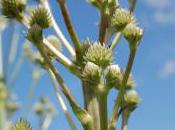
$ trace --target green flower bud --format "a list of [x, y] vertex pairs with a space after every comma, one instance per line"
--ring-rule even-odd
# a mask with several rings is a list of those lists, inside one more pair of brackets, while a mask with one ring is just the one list
[[126, 26], [128, 24], [132, 21], [130, 20], [134, 18], [131, 17], [133, 17], [128, 10], [121, 8], [116, 8], [116, 9], [111, 19], [110, 23], [110, 27], [115, 31], [122, 31]]
[[105, 71], [106, 75], [105, 74], [106, 82], [106, 83], [109, 87], [118, 86], [118, 85], [120, 82], [120, 76], [121, 74], [120, 69], [118, 65], [111, 65], [107, 67]]
[[28, 31], [26, 37], [27, 39], [35, 44], [37, 44], [41, 42], [43, 38], [42, 34], [42, 32], [43, 34], [42, 29], [39, 25], [35, 24], [32, 26], [31, 27]]
[[112, 50], [108, 48], [107, 48], [103, 45], [100, 44], [96, 42], [90, 46], [87, 52], [84, 57], [84, 60], [88, 62], [88, 61], [91, 62], [92, 62], [97, 65], [103, 68], [106, 68], [113, 60], [112, 54]]
[[14, 126], [11, 127], [10, 130], [32, 130], [32, 129], [29, 123], [26, 121], [22, 119], [21, 119], [15, 123]]
[[87, 63], [84, 68], [82, 75], [82, 80], [86, 82], [84, 83], [88, 83], [90, 85], [97, 85], [100, 81], [101, 75], [100, 77], [101, 73], [101, 70], [99, 66], [91, 62], [87, 62]]
[[40, 6], [36, 8], [32, 11], [32, 12], [29, 23], [31, 27], [32, 26], [35, 24], [37, 24], [43, 29], [48, 28], [51, 24], [51, 18], [50, 14], [46, 8], [41, 6]]
[[132, 89], [127, 91], [126, 92], [124, 96], [125, 102], [132, 112], [135, 108], [136, 108], [140, 101], [140, 98], [137, 92], [135, 91], [137, 90]]
[[143, 29], [140, 28], [135, 25], [137, 24], [130, 23], [130, 25], [129, 23], [123, 31], [123, 34], [126, 40], [128, 40], [129, 44], [130, 42], [130, 47], [136, 47], [138, 43], [141, 39], [143, 35]]
[[[52, 35], [51, 35], [47, 37], [47, 39], [55, 48], [56, 49], [59, 51], [61, 51], [62, 50], [61, 45], [59, 40], [56, 36]], [[47, 51], [50, 56], [54, 56], [55, 55], [51, 52], [49, 51]]]
[[23, 19], [23, 13], [25, 9], [26, 5], [26, 0], [1, 0], [2, 12], [2, 14], [8, 18], [12, 18], [12, 19], [14, 18], [20, 21]]

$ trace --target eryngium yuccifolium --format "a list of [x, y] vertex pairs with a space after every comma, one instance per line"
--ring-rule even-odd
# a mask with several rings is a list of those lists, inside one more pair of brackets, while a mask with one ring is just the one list
[[20, 21], [23, 19], [23, 13], [25, 9], [26, 5], [26, 0], [1, 0], [1, 4], [2, 14], [6, 16], [8, 18], [13, 18], [11, 19], [15, 18]]
[[106, 83], [109, 87], [118, 86], [120, 82], [120, 76], [121, 74], [120, 69], [118, 65], [111, 65], [107, 67], [105, 71], [106, 75], [105, 74], [106, 82]]
[[39, 25], [35, 24], [33, 26], [32, 25], [30, 29], [29, 27], [26, 37], [27, 39], [35, 44], [37, 44], [41, 42], [43, 38], [42, 33], [42, 29]]
[[[46, 38], [53, 46], [54, 46], [56, 50], [61, 51], [62, 50], [61, 45], [59, 40], [56, 36], [52, 35], [51, 35]], [[54, 56], [54, 54], [52, 52], [48, 51], [47, 51], [50, 56]]]
[[124, 98], [125, 102], [130, 109], [130, 110], [134, 110], [136, 108], [140, 101], [140, 98], [137, 92], [135, 91], [137, 90], [132, 89], [127, 91], [126, 92], [124, 96]]
[[32, 129], [29, 123], [26, 121], [22, 119], [21, 119], [15, 123], [14, 126], [11, 127], [10, 130], [32, 130]]
[[122, 31], [126, 26], [126, 25], [130, 23], [132, 19], [133, 20], [134, 18], [133, 17], [128, 10], [121, 8], [116, 8], [116, 9], [111, 19], [110, 24], [111, 28], [116, 31]]
[[82, 80], [86, 83], [90, 85], [97, 85], [100, 81], [101, 70], [99, 66], [91, 62], [87, 62], [87, 64], [86, 64], [82, 73]]
[[129, 44], [130, 42], [130, 47], [134, 46], [134, 48], [141, 39], [143, 35], [143, 29], [142, 29], [135, 24], [131, 23], [130, 24], [129, 23], [123, 31], [123, 34], [126, 40], [128, 40]]
[[48, 28], [51, 24], [51, 18], [50, 14], [46, 8], [42, 6], [40, 6], [36, 8], [32, 11], [29, 23], [30, 25], [31, 26], [35, 24], [37, 24], [43, 29]]
[[113, 61], [112, 50], [108, 48], [107, 48], [103, 45], [100, 44], [96, 42], [90, 46], [87, 52], [84, 57], [84, 60], [87, 61], [93, 62], [95, 64], [103, 68], [105, 68]]

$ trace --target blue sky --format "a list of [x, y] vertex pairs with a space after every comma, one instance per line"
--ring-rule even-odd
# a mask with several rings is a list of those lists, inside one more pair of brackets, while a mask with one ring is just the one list
[[[138, 50], [134, 65], [132, 72], [137, 84], [137, 89], [142, 99], [142, 101], [138, 108], [133, 114], [129, 124], [129, 130], [156, 130], [175, 129], [175, 93], [174, 95], [175, 89], [175, 37], [174, 38], [175, 30], [175, 7], [174, 9], [175, 0], [138, 0], [135, 14], [138, 19], [139, 25], [145, 29], [144, 37]], [[98, 29], [97, 25], [99, 17], [97, 10], [87, 3], [86, 0], [67, 0], [72, 20], [79, 37], [82, 40], [88, 37], [91, 40], [96, 40], [98, 35]], [[34, 102], [36, 102], [39, 96], [42, 95], [48, 96], [50, 100], [54, 103], [58, 111], [58, 115], [53, 122], [49, 130], [54, 130], [58, 129], [69, 130], [69, 128], [62, 111], [56, 100], [55, 95], [50, 83], [48, 75], [44, 75], [39, 82], [36, 91]], [[31, 78], [32, 67], [29, 62], [26, 61], [22, 67], [13, 90], [17, 93], [19, 99], [22, 99], [22, 102], [26, 103], [26, 97], [28, 90], [28, 86], [30, 82]], [[57, 64], [56, 66], [63, 75], [74, 96], [80, 104], [83, 104], [81, 92], [81, 82], [67, 72], [61, 65]], [[114, 54], [116, 57], [115, 62], [122, 68], [124, 68], [126, 64], [128, 53], [128, 49], [126, 41], [122, 39], [116, 49]], [[52, 10], [57, 21], [67, 38], [70, 40], [67, 32], [59, 9], [55, 1], [57, 0], [51, 0]], [[112, 91], [109, 97], [109, 114], [112, 108], [114, 100], [116, 96], [116, 92]], [[33, 126], [37, 129], [37, 121], [31, 114], [29, 120]], [[22, 116], [23, 110], [18, 112], [14, 118], [14, 120]], [[125, 1], [120, 0], [123, 6], [127, 8], [127, 0]], [[79, 129], [81, 129], [80, 125], [75, 117], [73, 117]], [[22, 34], [19, 36], [23, 38], [24, 31], [21, 27], [20, 33]], [[7, 52], [3, 54], [6, 60]], [[5, 34], [10, 34], [8, 29]], [[48, 33], [54, 33], [51, 29]], [[3, 46], [7, 50], [7, 45]], [[20, 50], [19, 48], [18, 55], [20, 55]], [[4, 41], [6, 40], [7, 36], [5, 36]], [[20, 41], [20, 47], [22, 42]]]

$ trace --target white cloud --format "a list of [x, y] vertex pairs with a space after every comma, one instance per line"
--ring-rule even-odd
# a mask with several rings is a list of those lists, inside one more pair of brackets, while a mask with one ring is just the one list
[[174, 6], [175, 4], [175, 0], [144, 0], [144, 2], [148, 7], [152, 8], [154, 12], [151, 14], [154, 19], [155, 22], [162, 24], [171, 25], [175, 25], [175, 10]]
[[173, 59], [174, 60], [170, 60], [165, 63], [161, 71], [160, 72], [160, 78], [165, 78], [169, 76], [171, 76], [175, 74], [175, 60]]

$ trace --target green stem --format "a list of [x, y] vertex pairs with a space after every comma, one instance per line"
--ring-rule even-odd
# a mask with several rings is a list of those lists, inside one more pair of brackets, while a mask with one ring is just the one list
[[108, 130], [115, 130], [116, 126], [116, 122], [117, 122], [119, 114], [118, 116], [118, 114], [119, 108], [123, 105], [124, 101], [124, 97], [125, 87], [126, 85], [131, 71], [135, 57], [136, 52], [136, 48], [132, 48], [130, 51], [130, 54], [126, 70], [121, 84], [121, 88], [117, 97], [115, 105], [113, 111], [112, 116], [110, 120]]
[[93, 127], [92, 122], [93, 124], [92, 119], [92, 117], [83, 109], [78, 105], [76, 101], [72, 96], [69, 90], [64, 81], [59, 73], [53, 65], [51, 61], [46, 52], [42, 46], [42, 43], [38, 43], [37, 46], [37, 47], [39, 51], [43, 57], [45, 61], [47, 69], [48, 69], [49, 73], [53, 73], [52, 74], [55, 78], [59, 84], [61, 88], [63, 93], [69, 102], [71, 106], [74, 113], [79, 120], [82, 124], [85, 129], [88, 130], [94, 130]]
[[106, 14], [105, 13], [105, 7], [103, 7], [101, 11], [101, 19], [100, 23], [101, 21], [100, 25], [99, 38], [99, 40], [102, 45], [105, 44], [105, 40], [107, 31], [108, 23], [108, 18]]
[[127, 127], [129, 116], [128, 110], [124, 110], [122, 114], [122, 121], [121, 130], [127, 130]]
[[86, 84], [83, 84], [84, 100], [84, 106], [85, 108], [92, 117], [93, 118], [93, 122], [95, 130], [100, 130], [100, 125], [99, 110], [98, 112], [99, 108], [99, 107], [96, 94], [94, 93], [90, 87], [85, 85]]
[[3, 51], [2, 42], [2, 32], [0, 30], [0, 79], [4, 77], [3, 72], [3, 52], [2, 49]]
[[5, 109], [5, 104], [4, 99], [0, 99], [0, 130], [6, 130], [6, 115], [5, 112], [6, 114]]
[[116, 46], [121, 38], [122, 34], [121, 32], [118, 32], [115, 37], [112, 43], [110, 48], [113, 50]]
[[98, 99], [99, 105], [100, 120], [100, 130], [107, 130], [108, 128], [108, 124], [107, 109], [107, 94], [103, 94], [101, 95], [100, 95]]
[[66, 5], [66, 4], [65, 0], [57, 0], [57, 1], [59, 4], [61, 9], [62, 15], [63, 15], [66, 26], [71, 38], [73, 43], [74, 43], [74, 45], [76, 52], [77, 55], [81, 54], [80, 46], [79, 41], [77, 34], [78, 33], [76, 33], [71, 21], [68, 9]]

